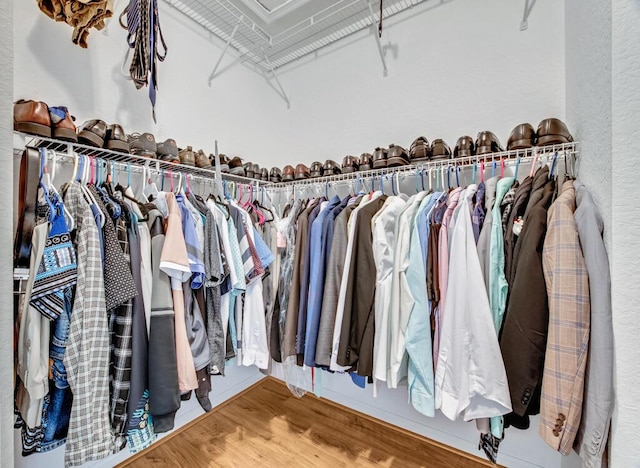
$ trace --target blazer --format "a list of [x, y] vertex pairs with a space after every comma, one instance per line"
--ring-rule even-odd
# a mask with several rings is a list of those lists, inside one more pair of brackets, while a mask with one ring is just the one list
[[539, 201], [528, 212], [528, 219], [523, 228], [518, 241], [521, 245], [521, 254], [518, 260], [518, 268], [511, 288], [500, 339], [501, 351], [508, 379], [513, 411], [517, 416], [524, 417], [539, 413], [539, 389], [541, 385], [545, 354], [549, 312], [546, 286], [542, 263], [542, 250], [547, 228], [547, 213], [554, 190], [554, 181], [547, 181]]
[[605, 453], [614, 401], [613, 380], [613, 340], [610, 273], [608, 259], [602, 238], [603, 222], [590, 194], [582, 183], [575, 181], [577, 208], [574, 215], [589, 277], [591, 318], [589, 354], [585, 376], [584, 402], [582, 416], [574, 444], [574, 450], [579, 454], [586, 466], [600, 467], [606, 466]]
[[589, 342], [590, 322], [590, 299], [587, 269], [581, 248], [574, 216], [576, 196], [572, 180], [563, 184], [562, 190], [555, 203], [551, 206], [548, 216], [548, 230], [543, 249], [543, 266], [549, 302], [549, 326], [541, 398], [541, 416], [539, 426], [539, 434], [551, 447], [565, 455], [569, 453], [573, 445], [581, 418], [584, 383], [584, 374], [586, 367]]
[[504, 270], [508, 284], [511, 287], [513, 283], [512, 268], [516, 242], [518, 238], [514, 234], [513, 230], [515, 221], [519, 218], [524, 216], [525, 210], [530, 196], [532, 185], [532, 177], [526, 177], [516, 190], [514, 202], [507, 222], [504, 237], [504, 241], [505, 263]]

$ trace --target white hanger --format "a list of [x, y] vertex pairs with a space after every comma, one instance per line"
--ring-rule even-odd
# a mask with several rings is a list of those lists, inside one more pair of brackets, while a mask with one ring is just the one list
[[[87, 177], [89, 164], [86, 162], [88, 157], [84, 156], [81, 156], [84, 160], [83, 168], [81, 176], [81, 187], [86, 197], [88, 198], [89, 202], [93, 204], [98, 207], [99, 206], [96, 200], [93, 195], [86, 186], [86, 179]], [[105, 223], [105, 217], [101, 210], [97, 210], [100, 223], [100, 226], [103, 227]]]
[[[147, 179], [143, 185], [142, 194], [148, 202], [150, 196], [152, 196], [157, 199], [159, 191], [155, 182], [151, 180], [151, 173], [148, 160], [145, 164], [146, 172], [147, 173], [143, 172], [144, 178]], [[160, 173], [159, 161], [156, 161], [156, 175]], [[146, 182], [149, 182], [148, 186]]]
[[[51, 171], [45, 163], [46, 175], [45, 186], [47, 190], [51, 191], [55, 193], [57, 197], [61, 199], [60, 195], [55, 186], [53, 182], [55, 180], [55, 176], [57, 159], [57, 152], [51, 150], [47, 150], [48, 155], [50, 155], [52, 160], [52, 166]], [[69, 231], [73, 231], [75, 225], [73, 217], [69, 211], [64, 203], [62, 203], [63, 208], [63, 212], [66, 220]]]

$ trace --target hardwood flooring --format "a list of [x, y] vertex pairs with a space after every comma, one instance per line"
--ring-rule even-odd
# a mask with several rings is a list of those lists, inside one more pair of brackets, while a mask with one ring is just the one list
[[308, 394], [301, 398], [294, 397], [283, 383], [271, 378], [267, 378], [184, 427], [124, 462], [119, 467], [135, 468], [142, 467], [348, 467], [416, 467], [420, 466], [461, 468], [491, 466], [488, 462], [328, 401]]

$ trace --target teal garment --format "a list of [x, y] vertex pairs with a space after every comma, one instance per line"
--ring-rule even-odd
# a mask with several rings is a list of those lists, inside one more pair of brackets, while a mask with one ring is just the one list
[[[502, 227], [500, 206], [505, 195], [509, 190], [515, 181], [514, 177], [504, 177], [497, 182], [495, 201], [492, 208], [492, 219], [490, 245], [489, 296], [489, 302], [497, 335], [501, 328], [505, 310], [508, 290], [508, 285], [504, 271], [505, 258], [504, 253], [504, 239]], [[491, 431], [494, 436], [502, 439], [504, 426], [503, 416], [491, 418]]]
[[409, 262], [406, 272], [406, 278], [413, 301], [413, 306], [410, 313], [405, 333], [408, 358], [408, 384], [409, 396], [412, 406], [419, 412], [433, 418], [435, 411], [435, 392], [431, 334], [430, 309], [426, 287], [426, 264], [421, 242], [421, 232], [427, 229], [427, 223], [422, 225], [418, 220], [420, 216], [428, 207], [434, 195], [429, 193], [422, 201], [411, 223]]

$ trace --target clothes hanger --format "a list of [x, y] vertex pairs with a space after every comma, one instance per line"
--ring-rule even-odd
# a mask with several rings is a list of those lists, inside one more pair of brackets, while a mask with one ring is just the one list
[[478, 166], [478, 165], [477, 158], [473, 165], [472, 172], [472, 184], [475, 184], [476, 182], [476, 177]]
[[518, 155], [516, 159], [514, 174], [514, 180], [518, 181], [518, 176], [519, 168], [521, 160], [520, 156]]
[[532, 148], [533, 158], [532, 163], [529, 175], [529, 177], [533, 177], [533, 176], [535, 172], [539, 157], [537, 150], [537, 146]]
[[[47, 155], [51, 157], [52, 165], [51, 170], [49, 170], [47, 165], [45, 165], [46, 183], [47, 189], [53, 192], [59, 200], [63, 200], [62, 199], [54, 184], [55, 179], [55, 175], [57, 167], [57, 152], [52, 150], [47, 150]], [[61, 203], [63, 211], [69, 232], [73, 231], [75, 227], [75, 222], [65, 203]]]
[[[85, 159], [85, 158], [89, 158], [81, 154], [82, 160], [82, 172], [80, 180], [82, 190], [85, 195], [90, 203], [96, 206], [99, 206], [95, 198], [87, 186], [88, 173], [89, 165]], [[101, 227], [104, 227], [106, 220], [104, 213], [99, 209], [95, 211], [98, 213], [99, 222]]]
[[550, 170], [549, 174], [549, 178], [550, 180], [553, 176], [554, 178], [554, 173], [556, 165], [558, 154], [557, 150], [556, 152], [555, 150], [554, 154]]
[[504, 178], [505, 170], [505, 158], [501, 158], [501, 174], [500, 178]]
[[429, 192], [432, 192], [432, 172], [433, 168], [431, 167], [429, 167], [428, 172], [428, 178]]
[[44, 175], [45, 173], [47, 156], [46, 149], [40, 147], [40, 156], [39, 179], [38, 185], [42, 192], [43, 198], [49, 207], [49, 217], [48, 221], [51, 222], [54, 220], [56, 212], [56, 208], [52, 202], [49, 197], [49, 193], [43, 181]]
[[481, 183], [483, 183], [484, 185], [485, 179], [485, 163], [483, 159], [480, 164], [480, 177]]

